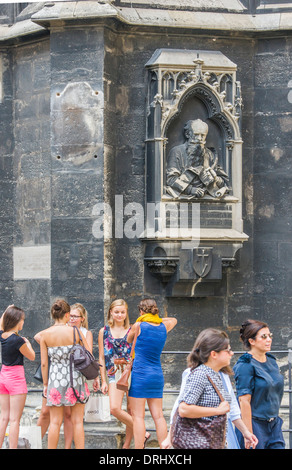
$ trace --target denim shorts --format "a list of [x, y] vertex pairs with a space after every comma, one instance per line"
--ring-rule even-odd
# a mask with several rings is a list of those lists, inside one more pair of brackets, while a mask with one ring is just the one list
[[115, 374], [114, 374], [110, 376], [108, 376], [108, 382], [109, 384], [114, 383], [116, 382], [115, 378]]

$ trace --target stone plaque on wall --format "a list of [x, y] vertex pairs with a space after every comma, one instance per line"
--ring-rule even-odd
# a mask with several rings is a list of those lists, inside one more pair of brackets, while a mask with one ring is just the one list
[[13, 248], [13, 256], [14, 278], [15, 280], [42, 279], [51, 279], [51, 245], [44, 245], [42, 246], [38, 246], [16, 247]]

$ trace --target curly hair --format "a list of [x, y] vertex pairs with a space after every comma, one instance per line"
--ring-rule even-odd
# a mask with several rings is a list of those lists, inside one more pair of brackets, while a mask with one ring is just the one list
[[159, 314], [159, 310], [157, 306], [156, 301], [153, 299], [147, 298], [142, 300], [141, 300], [138, 306], [139, 310], [142, 310], [143, 313], [150, 313], [154, 315], [157, 314], [157, 315]]

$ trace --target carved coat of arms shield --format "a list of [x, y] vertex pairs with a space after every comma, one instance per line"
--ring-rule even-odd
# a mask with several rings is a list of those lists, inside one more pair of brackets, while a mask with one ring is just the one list
[[209, 272], [212, 266], [212, 248], [206, 247], [201, 247], [194, 250], [193, 251], [193, 267], [196, 273], [199, 277], [205, 277]]

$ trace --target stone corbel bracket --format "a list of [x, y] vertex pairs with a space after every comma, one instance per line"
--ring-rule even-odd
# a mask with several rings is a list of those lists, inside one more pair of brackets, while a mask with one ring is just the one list
[[164, 294], [169, 297], [203, 297], [215, 295], [216, 291], [222, 280], [223, 270], [234, 266], [238, 250], [242, 248], [243, 243], [248, 240], [248, 236], [244, 234], [240, 237], [236, 233], [232, 233], [234, 238], [226, 238], [224, 231], [212, 234], [202, 230], [201, 237], [196, 240], [184, 240], [180, 239], [174, 240], [162, 238], [150, 239], [143, 239], [145, 246], [145, 254], [144, 258], [145, 266], [149, 273], [160, 282], [163, 287]]

